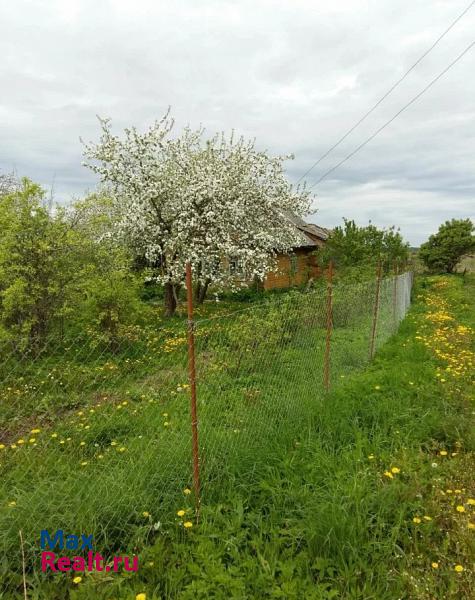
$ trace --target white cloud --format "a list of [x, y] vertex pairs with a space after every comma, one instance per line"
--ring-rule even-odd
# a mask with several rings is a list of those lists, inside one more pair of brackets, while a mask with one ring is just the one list
[[[469, 1], [423, 0], [355, 0], [330, 3], [326, 0], [194, 1], [120, 0], [17, 0], [0, 4], [0, 140], [0, 170], [16, 169], [48, 186], [55, 179], [56, 197], [64, 201], [94, 186], [94, 177], [82, 167], [80, 137], [93, 140], [99, 135], [95, 115], [110, 116], [118, 131], [127, 125], [147, 126], [171, 105], [178, 124], [204, 125], [208, 131], [237, 129], [274, 153], [294, 153], [297, 159], [288, 166], [289, 178], [295, 180], [359, 119], [467, 5]], [[317, 187], [318, 222], [333, 226], [344, 215], [357, 221], [399, 226], [412, 243], [419, 243], [444, 220], [453, 216], [475, 216], [474, 135], [475, 49], [376, 139]], [[382, 106], [307, 178], [311, 184], [389, 118], [472, 41], [475, 22], [474, 7]]]

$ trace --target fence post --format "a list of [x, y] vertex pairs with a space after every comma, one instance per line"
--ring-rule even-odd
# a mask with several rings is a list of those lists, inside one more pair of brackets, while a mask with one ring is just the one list
[[394, 330], [396, 330], [398, 322], [398, 310], [397, 312], [398, 305], [397, 294], [398, 290], [398, 286], [399, 266], [397, 260], [394, 263], [394, 272], [393, 295], [393, 322]]
[[375, 339], [377, 326], [377, 322], [379, 309], [379, 304], [380, 288], [382, 273], [382, 263], [381, 258], [378, 262], [377, 272], [376, 287], [374, 306], [373, 319], [371, 336], [370, 353], [370, 360], [372, 360], [374, 356], [375, 348]]
[[332, 311], [333, 301], [333, 290], [332, 286], [333, 280], [333, 262], [330, 260], [327, 273], [327, 292], [326, 313], [327, 317], [326, 322], [326, 343], [324, 363], [324, 385], [327, 392], [329, 391], [330, 385], [330, 360], [331, 338], [333, 319]]
[[191, 263], [188, 262], [186, 266], [187, 309], [188, 317], [187, 326], [188, 324], [188, 362], [190, 389], [190, 403], [192, 436], [192, 451], [193, 473], [193, 484], [196, 506], [196, 513], [198, 518], [200, 503], [200, 480], [199, 457], [198, 432], [197, 406], [196, 383], [195, 349], [194, 336], [193, 303], [192, 274]]

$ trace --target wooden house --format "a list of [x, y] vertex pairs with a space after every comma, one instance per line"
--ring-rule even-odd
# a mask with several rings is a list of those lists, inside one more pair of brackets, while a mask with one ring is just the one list
[[317, 263], [316, 251], [324, 245], [329, 235], [329, 230], [314, 224], [307, 223], [302, 219], [294, 215], [287, 215], [298, 231], [299, 243], [294, 247], [290, 253], [277, 255], [277, 267], [275, 271], [268, 273], [264, 280], [263, 285], [266, 290], [296, 286], [305, 284], [311, 279], [318, 277], [321, 273]]

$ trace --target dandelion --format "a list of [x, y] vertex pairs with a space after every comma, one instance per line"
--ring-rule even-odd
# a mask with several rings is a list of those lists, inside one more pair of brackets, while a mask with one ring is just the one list
[[36, 438], [30, 438], [29, 441], [29, 443], [34, 443], [36, 442]]
[[460, 573], [464, 571], [464, 567], [461, 565], [456, 565], [454, 568], [454, 570], [458, 573]]
[[116, 446], [117, 444], [117, 442], [116, 441], [112, 441], [110, 445], [112, 446]]
[[475, 506], [475, 499], [471, 498], [470, 497], [467, 501], [467, 504], [473, 506]]
[[51, 436], [51, 438], [57, 438], [58, 436], [58, 434], [56, 433], [52, 433]]
[[8, 504], [8, 506], [13, 507], [17, 506], [16, 505], [16, 501], [10, 501]]
[[374, 387], [375, 390], [379, 390], [382, 388], [378, 385], [377, 385], [375, 386]]
[[78, 584], [82, 581], [82, 577], [78, 576], [77, 576], [72, 579], [74, 580], [72, 580], [74, 584]]
[[191, 493], [191, 489], [187, 488], [186, 487], [183, 491], [184, 494], [186, 495], [190, 495]]
[[419, 524], [421, 523], [421, 519], [419, 517], [415, 517], [414, 516], [413, 521], [415, 524]]
[[393, 479], [394, 477], [391, 471], [385, 471], [384, 474], [384, 476], [389, 477], [387, 478]]
[[423, 518], [424, 518], [424, 520], [429, 521], [433, 520], [431, 519], [433, 518], [427, 515], [426, 514]]
[[103, 459], [104, 457], [104, 455], [100, 454], [99, 454], [97, 458], [99, 459]]
[[439, 454], [441, 455], [439, 456], [447, 456], [447, 451], [443, 450], [441, 450]]
[[150, 517], [150, 513], [146, 511], [143, 511], [142, 514], [142, 516], [146, 518]]
[[177, 511], [177, 515], [180, 517], [183, 517], [185, 514], [185, 510], [182, 509], [182, 510]]
[[468, 526], [468, 529], [473, 530], [475, 530], [475, 524], [470, 522], [469, 522], [467, 526]]
[[168, 417], [168, 413], [162, 413], [162, 415], [165, 419], [166, 418]]
[[372, 460], [376, 457], [372, 454], [370, 454], [368, 457], [369, 460]]
[[168, 427], [169, 426], [169, 422], [165, 421], [164, 424], [165, 427]]
[[397, 467], [393, 467], [392, 466], [391, 471], [393, 474], [397, 474], [400, 473], [400, 469]]
[[0, 450], [1, 450], [5, 449], [5, 445], [4, 444], [0, 444]]
[[140, 593], [136, 595], [136, 599], [134, 600], [146, 600], [146, 594], [144, 593]]
[[30, 433], [32, 434], [36, 434], [40, 433], [41, 430], [37, 428], [38, 429], [32, 429]]
[[83, 461], [82, 463], [81, 461], [81, 466], [83, 466], [83, 467], [87, 465], [88, 463], [87, 461]]
[[86, 442], [82, 441], [80, 442], [80, 446], [85, 446], [86, 444]]
[[457, 512], [462, 513], [466, 512], [465, 511], [465, 507], [461, 505], [458, 505], [456, 508]]
[[19, 439], [17, 442], [18, 445], [21, 445], [25, 443], [23, 439]]
[[439, 568], [439, 564], [436, 562], [432, 562], [431, 564], [432, 568], [437, 569]]
[[188, 528], [192, 528], [193, 527], [193, 523], [191, 521], [187, 521], [183, 523], [183, 526], [188, 529]]
[[459, 489], [455, 489], [454, 492], [456, 494], [461, 494], [462, 492], [463, 491]]

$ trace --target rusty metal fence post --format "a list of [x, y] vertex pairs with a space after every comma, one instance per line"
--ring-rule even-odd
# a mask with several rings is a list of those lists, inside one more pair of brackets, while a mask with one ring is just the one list
[[192, 437], [192, 452], [193, 474], [193, 487], [195, 496], [196, 508], [196, 513], [198, 518], [200, 503], [200, 476], [199, 455], [198, 432], [197, 404], [196, 383], [195, 346], [193, 311], [193, 301], [192, 272], [191, 265], [188, 261], [186, 268], [187, 307], [188, 317], [188, 362], [190, 389], [190, 404]]
[[329, 263], [327, 275], [327, 284], [326, 321], [326, 341], [324, 365], [324, 385], [327, 392], [330, 390], [330, 362], [331, 342], [331, 338], [333, 322], [333, 263], [331, 260]]
[[378, 262], [377, 273], [376, 286], [374, 306], [372, 327], [371, 334], [370, 352], [369, 357], [371, 361], [374, 357], [375, 349], [375, 341], [377, 326], [378, 315], [379, 311], [380, 289], [382, 274], [382, 262], [380, 259]]

